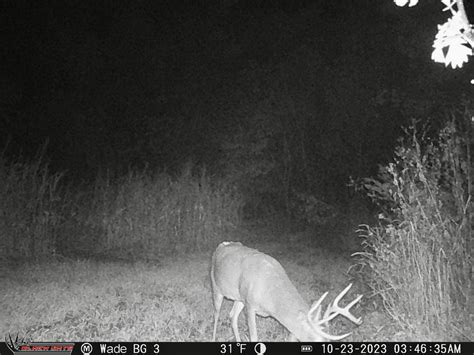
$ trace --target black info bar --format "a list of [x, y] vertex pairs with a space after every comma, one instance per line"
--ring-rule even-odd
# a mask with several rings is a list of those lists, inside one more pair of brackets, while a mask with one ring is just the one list
[[310, 342], [302, 343], [262, 342], [228, 342], [224, 343], [208, 342], [80, 342], [61, 343], [57, 342], [26, 342], [22, 343], [12, 341], [0, 344], [0, 355], [14, 354], [21, 355], [33, 354], [94, 355], [174, 355], [190, 354], [195, 355], [290, 355], [310, 354], [319, 355], [359, 354], [364, 355], [380, 354], [399, 355], [419, 355], [432, 354], [449, 355], [453, 354], [474, 355], [474, 343], [468, 342], [377, 342], [312, 343]]

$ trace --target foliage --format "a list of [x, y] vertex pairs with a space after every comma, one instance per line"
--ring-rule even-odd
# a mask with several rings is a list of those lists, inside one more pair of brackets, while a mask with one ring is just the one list
[[227, 140], [222, 142], [223, 162], [222, 166], [223, 177], [229, 185], [234, 186], [240, 191], [245, 198], [245, 203], [247, 211], [263, 208], [262, 203], [264, 195], [270, 195], [274, 193], [276, 184], [271, 180], [275, 177], [278, 162], [277, 158], [272, 151], [272, 148], [277, 132], [271, 124], [271, 120], [268, 116], [260, 114], [256, 114], [245, 122], [246, 127], [242, 130], [233, 133]]
[[64, 202], [61, 197], [59, 186], [62, 174], [50, 172], [48, 163], [44, 161], [45, 144], [32, 162], [26, 162], [19, 159], [10, 163], [2, 154], [0, 157], [0, 257], [27, 257], [32, 258], [44, 255], [51, 255], [55, 253], [57, 234], [59, 227], [63, 221], [62, 216]]
[[[212, 182], [204, 169], [193, 175], [192, 165], [187, 165], [176, 179], [166, 174], [154, 174], [148, 171], [130, 171], [127, 175], [116, 180], [105, 178], [97, 179], [88, 203], [82, 207], [86, 210], [83, 214], [100, 232], [93, 252], [115, 257], [138, 259], [155, 259], [166, 253], [205, 249], [219, 241], [238, 224], [238, 198], [224, 185]], [[81, 243], [86, 246], [91, 243]]]
[[[452, 68], [462, 67], [464, 63], [468, 61], [468, 56], [473, 55], [474, 43], [474, 27], [470, 24], [465, 11], [463, 0], [440, 0], [446, 6], [442, 11], [450, 11], [452, 16], [442, 25], [438, 25], [438, 31], [433, 45], [434, 49], [431, 57], [433, 61], [446, 64], [445, 66], [451, 65]], [[415, 6], [419, 0], [394, 0], [395, 4], [399, 6], [406, 6], [404, 5]]]
[[290, 204], [291, 211], [295, 220], [304, 222], [311, 225], [324, 225], [339, 215], [335, 207], [315, 197], [314, 195], [305, 193], [296, 193]]
[[394, 161], [381, 169], [377, 178], [366, 178], [362, 184], [368, 194], [382, 209], [380, 226], [365, 226], [360, 230], [365, 251], [358, 253], [360, 272], [374, 292], [381, 296], [385, 309], [396, 321], [408, 327], [416, 339], [463, 339], [459, 332], [469, 338], [466, 329], [462, 329], [468, 304], [471, 263], [469, 256], [469, 241], [470, 235], [469, 210], [471, 203], [468, 192], [470, 183], [468, 159], [468, 143], [453, 120], [440, 132], [437, 141], [419, 138], [415, 128], [411, 128], [396, 150]]
[[155, 259], [165, 253], [205, 249], [224, 239], [227, 233], [235, 228], [239, 221], [239, 198], [228, 185], [212, 181], [204, 169], [196, 174], [192, 174], [192, 165], [183, 169], [182, 174], [174, 178], [166, 174], [154, 174], [149, 171], [130, 171], [126, 176], [115, 178], [109, 177], [98, 177], [94, 184], [87, 186], [64, 186], [60, 191], [59, 186], [62, 175], [50, 173], [40, 154], [33, 162], [8, 162], [0, 156], [0, 177], [3, 182], [0, 187], [0, 257], [16, 256], [40, 258], [50, 256], [89, 256], [98, 254], [129, 259]]

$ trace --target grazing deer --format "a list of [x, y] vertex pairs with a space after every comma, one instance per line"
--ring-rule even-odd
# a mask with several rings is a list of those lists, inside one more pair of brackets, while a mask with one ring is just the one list
[[258, 341], [255, 314], [265, 317], [271, 316], [280, 322], [290, 333], [289, 341], [317, 341], [340, 340], [350, 335], [350, 333], [342, 335], [331, 335], [324, 332], [324, 328], [327, 323], [338, 315], [343, 315], [356, 324], [361, 324], [361, 320], [350, 313], [349, 309], [361, 299], [361, 294], [347, 306], [342, 308], [338, 306], [338, 302], [348, 291], [352, 285], [347, 286], [334, 300], [327, 308], [321, 319], [322, 302], [329, 292], [324, 293], [310, 308], [298, 292], [279, 262], [272, 257], [257, 250], [246, 247], [238, 242], [222, 242], [213, 253], [211, 269], [211, 279], [215, 312], [214, 316], [213, 341], [215, 341], [218, 320], [221, 307], [224, 297], [234, 301], [230, 315], [233, 332], [237, 341], [241, 341], [238, 326], [238, 317], [243, 308], [246, 307], [248, 324], [250, 335], [250, 341], [254, 342]]

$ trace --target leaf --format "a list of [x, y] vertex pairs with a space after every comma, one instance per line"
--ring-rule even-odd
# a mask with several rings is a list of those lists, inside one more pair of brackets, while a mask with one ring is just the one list
[[[463, 34], [463, 30], [465, 29], [465, 24], [459, 13], [457, 13], [445, 23], [441, 25], [438, 25], [438, 32], [435, 40], [433, 44], [434, 49], [431, 57], [433, 61], [446, 64], [445, 66], [451, 65], [452, 68], [462, 67], [464, 63], [468, 61], [468, 56], [473, 54], [472, 50], [469, 46], [467, 41]], [[444, 47], [448, 50], [443, 51]]]
[[448, 47], [448, 51], [446, 55], [446, 60], [445, 64], [447, 67], [450, 63], [453, 69], [458, 67], [462, 67], [464, 63], [468, 62], [468, 56], [472, 55], [472, 50], [468, 47], [460, 43], [454, 43]]
[[394, 0], [394, 2], [397, 6], [401, 7], [405, 6], [408, 2], [408, 0]]
[[445, 58], [442, 47], [438, 47], [433, 50], [431, 58], [434, 62], [441, 63], [445, 63]]
[[408, 2], [408, 6], [410, 7], [414, 7], [413, 6], [417, 5], [418, 1], [419, 0], [394, 0], [395, 4], [398, 6], [402, 7], [406, 5]]

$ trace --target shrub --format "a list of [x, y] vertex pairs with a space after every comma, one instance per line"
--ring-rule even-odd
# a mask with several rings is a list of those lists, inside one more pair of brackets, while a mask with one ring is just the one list
[[365, 178], [362, 183], [368, 194], [382, 209], [379, 227], [365, 226], [361, 229], [364, 251], [357, 254], [359, 271], [373, 291], [382, 297], [384, 307], [391, 316], [401, 324], [409, 328], [413, 335], [434, 340], [460, 338], [455, 330], [470, 322], [464, 317], [467, 313], [471, 264], [469, 256], [469, 243], [470, 235], [469, 212], [470, 200], [468, 191], [470, 184], [468, 157], [469, 142], [457, 131], [455, 122], [451, 120], [441, 132], [436, 140], [420, 139], [414, 126], [407, 132], [407, 136], [396, 149], [394, 161], [381, 169], [377, 178]]

